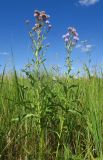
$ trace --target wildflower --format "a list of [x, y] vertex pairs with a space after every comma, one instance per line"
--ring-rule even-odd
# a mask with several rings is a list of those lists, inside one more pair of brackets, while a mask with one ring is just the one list
[[49, 20], [50, 16], [48, 15], [47, 15], [45, 11], [41, 11], [35, 10], [34, 13], [34, 15], [36, 22], [35, 26], [32, 28], [32, 31], [38, 33], [40, 32], [41, 34], [45, 34], [45, 35], [49, 32], [52, 27], [52, 25], [51, 25]]
[[42, 14], [46, 14], [46, 12], [44, 11], [39, 12]]
[[73, 39], [77, 41], [79, 40], [79, 37], [78, 36], [74, 36]]
[[76, 30], [73, 26], [72, 28], [72, 33], [75, 33], [76, 31]]
[[65, 38], [64, 39], [66, 46], [65, 44], [67, 53], [66, 63], [68, 68], [68, 74], [70, 74], [70, 73], [72, 69], [72, 68], [71, 53], [73, 49], [76, 45], [77, 41], [78, 43], [79, 37], [79, 36], [75, 28], [73, 27], [69, 27], [67, 33], [61, 37]]
[[49, 29], [53, 26], [51, 24], [48, 25]]
[[[65, 42], [67, 43], [68, 41], [68, 46], [70, 42], [71, 46], [70, 47], [74, 46], [75, 42], [76, 44], [79, 39], [79, 36], [75, 28], [74, 27], [70, 27], [69, 26], [68, 31], [65, 35], [61, 36], [63, 37]], [[73, 44], [73, 45], [72, 46], [72, 44]]]
[[47, 17], [46, 14], [42, 14], [39, 16], [43, 19], [42, 20], [46, 21]]
[[79, 36], [77, 32], [74, 32], [75, 37], [76, 36]]
[[70, 40], [67, 38], [65, 38], [64, 41], [67, 42]]
[[34, 24], [36, 25], [31, 29], [34, 31], [35, 31], [40, 28], [42, 27], [42, 25], [37, 23], [38, 24]]
[[65, 36], [69, 38], [70, 34], [69, 33], [69, 31]]
[[49, 29], [52, 27], [48, 19], [51, 17], [45, 13], [47, 12], [43, 11], [41, 11], [35, 10], [34, 14], [34, 18], [35, 17], [37, 21], [37, 25], [35, 27], [39, 28], [41, 26], [38, 26], [38, 24], [42, 24], [42, 26], [41, 27], [45, 25], [47, 25]]
[[[46, 39], [48, 32], [49, 34], [50, 29], [52, 26], [49, 21], [50, 16], [46, 14], [46, 12], [45, 11], [41, 11], [35, 10], [34, 13], [35, 23], [31, 30], [30, 29], [29, 34], [32, 44], [32, 48], [33, 54], [35, 59], [32, 59], [32, 62], [26, 66], [24, 71], [25, 73], [29, 73], [31, 68], [32, 69], [35, 68], [35, 70], [38, 80], [40, 80], [40, 65], [42, 65], [42, 63], [45, 68], [44, 63], [46, 59], [45, 59], [44, 55], [47, 50], [49, 46], [49, 44], [45, 44], [44, 41]], [[26, 23], [30, 22], [27, 19]], [[29, 68], [29, 72], [28, 70]]]
[[34, 13], [34, 17], [38, 17], [38, 14], [36, 13]]
[[70, 31], [72, 31], [72, 27], [68, 27], [68, 31], [72, 32]]
[[38, 22], [43, 21], [43, 19], [41, 15], [37, 17], [37, 20], [40, 21]]
[[34, 15], [34, 17], [38, 17], [40, 14], [41, 13], [37, 10], [35, 10]]
[[41, 16], [42, 20], [46, 21], [48, 19], [48, 15], [44, 12], [46, 11], [41, 11], [40, 14], [40, 18]]
[[46, 20], [45, 22], [46, 24], [50, 24], [49, 20]]

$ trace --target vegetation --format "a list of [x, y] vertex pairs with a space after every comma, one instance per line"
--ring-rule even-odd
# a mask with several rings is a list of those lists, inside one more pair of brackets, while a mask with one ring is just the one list
[[[50, 30], [51, 26], [47, 20], [45, 25], [44, 19], [38, 19], [39, 17], [49, 19], [45, 12], [35, 11], [35, 15], [37, 19], [37, 25], [33, 28], [33, 32], [29, 32], [30, 37], [32, 41], [32, 45], [33, 51], [35, 57], [23, 70], [24, 74], [18, 74], [14, 68], [13, 72], [5, 75], [5, 67], [0, 77], [0, 159], [3, 160], [96, 160], [103, 160], [103, 81], [102, 77], [97, 77], [96, 74], [91, 76], [89, 69], [85, 66], [88, 74], [88, 78], [81, 76], [83, 77], [74, 78], [74, 75], [71, 74], [71, 58], [70, 60], [71, 51], [75, 45], [71, 42], [77, 42], [78, 37], [72, 40], [71, 34], [73, 33], [73, 37], [76, 31], [72, 32], [74, 28], [69, 28], [69, 34], [66, 36], [65, 40], [68, 54], [67, 59], [67, 64], [68, 72], [62, 76], [58, 76], [58, 73], [54, 74], [48, 73], [45, 67], [44, 63], [45, 61], [44, 54], [47, 48], [43, 43], [45, 38], [44, 34], [41, 34], [41, 30], [48, 23]], [[44, 66], [45, 72], [43, 73], [39, 67]], [[34, 34], [37, 34], [36, 40]], [[71, 37], [68, 40], [68, 35]]]

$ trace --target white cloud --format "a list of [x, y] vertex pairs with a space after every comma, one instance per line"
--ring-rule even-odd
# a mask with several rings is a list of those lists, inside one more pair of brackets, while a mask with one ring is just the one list
[[80, 41], [82, 42], [75, 47], [81, 50], [81, 52], [83, 52], [88, 53], [92, 51], [94, 47], [94, 45], [90, 44], [89, 44], [87, 40], [83, 41]]
[[93, 46], [89, 44], [90, 45], [86, 45], [81, 48], [81, 51], [87, 53], [91, 52], [93, 47]]
[[79, 0], [79, 4], [82, 6], [88, 6], [93, 5], [100, 1], [101, 0]]
[[6, 52], [0, 52], [0, 55], [8, 55], [10, 53]]
[[77, 48], [81, 48], [81, 44], [77, 44], [76, 47]]

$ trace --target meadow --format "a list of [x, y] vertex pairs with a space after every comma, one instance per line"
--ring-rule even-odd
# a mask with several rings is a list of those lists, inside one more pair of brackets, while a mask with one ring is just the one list
[[[0, 159], [3, 160], [103, 160], [103, 81], [102, 74], [99, 76], [95, 73], [91, 75], [89, 68], [85, 65], [85, 76], [81, 76], [75, 77], [71, 72], [72, 68], [71, 53], [76, 44], [79, 39], [79, 36], [74, 28], [70, 27], [68, 32], [63, 36], [67, 53], [67, 57], [66, 61], [67, 71], [65, 74], [59, 76], [58, 73], [52, 73], [47, 70], [45, 66], [45, 52], [47, 51], [48, 45], [44, 45], [44, 41], [52, 26], [51, 25], [48, 20], [49, 16], [44, 12], [35, 11], [34, 15], [36, 19], [36, 24], [29, 33], [30, 38], [32, 43], [32, 48], [34, 56], [30, 63], [26, 65], [24, 69], [19, 74], [14, 67], [12, 73], [6, 73], [4, 68], [2, 73], [0, 76]], [[42, 72], [42, 66], [45, 69]], [[29, 21], [26, 21], [28, 26]]]

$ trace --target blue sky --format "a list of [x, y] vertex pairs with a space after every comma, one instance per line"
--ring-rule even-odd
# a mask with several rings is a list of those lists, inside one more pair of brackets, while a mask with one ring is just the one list
[[[88, 40], [89, 45], [93, 46], [92, 57], [92, 64], [103, 64], [103, 22], [102, 18], [103, 14], [103, 0], [0, 0], [0, 64], [3, 65], [7, 63], [9, 67], [12, 60], [11, 59], [11, 47], [13, 51], [14, 61], [17, 69], [21, 69], [28, 61], [32, 56], [31, 44], [28, 35], [27, 29], [25, 25], [25, 20], [28, 19], [32, 22], [32, 27], [35, 23], [33, 15], [35, 9], [44, 10], [51, 16], [50, 20], [53, 26], [51, 31], [48, 36], [48, 41], [50, 44], [50, 48], [49, 48], [46, 56], [47, 58], [47, 67], [51, 67], [49, 66], [58, 64], [56, 65], [64, 66], [66, 54], [62, 37], [62, 35], [66, 33], [68, 26], [74, 26], [77, 30], [79, 34], [80, 41]], [[78, 68], [82, 63], [86, 62], [88, 58], [86, 53], [78, 47], [73, 51], [72, 55], [74, 66], [74, 68]]]

